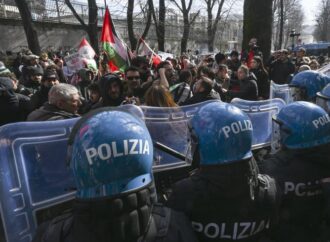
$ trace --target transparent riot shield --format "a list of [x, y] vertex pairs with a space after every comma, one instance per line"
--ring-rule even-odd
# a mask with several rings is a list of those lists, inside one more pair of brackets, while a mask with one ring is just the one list
[[74, 198], [74, 184], [73, 175], [66, 165], [66, 151], [67, 141], [71, 128], [78, 119], [70, 119], [72, 120], [43, 122], [27, 122], [10, 124], [0, 127], [0, 155], [1, 159], [0, 166], [1, 173], [0, 188], [1, 213], [5, 238], [7, 242], [22, 241], [26, 242], [31, 241], [35, 230], [38, 224], [55, 216], [60, 212], [57, 204], [62, 204], [60, 210], [64, 210], [67, 203]]
[[186, 155], [185, 161], [172, 155], [156, 146], [154, 150], [154, 164], [153, 168], [155, 172], [185, 166], [190, 165], [191, 161], [190, 152], [188, 152], [189, 147], [188, 142], [188, 122], [199, 109], [205, 105], [212, 102], [220, 102], [218, 101], [208, 101], [202, 103], [186, 106], [171, 108], [166, 108], [142, 106], [141, 109], [143, 110], [145, 122], [150, 133], [154, 143], [158, 142], [182, 154]]
[[294, 101], [293, 98], [291, 89], [288, 84], [282, 84], [282, 85], [274, 83], [275, 82], [271, 81], [270, 88], [270, 99], [280, 98], [281, 99], [287, 104], [288, 104]]
[[272, 120], [272, 116], [278, 113], [285, 103], [282, 99], [278, 98], [268, 100], [254, 101], [249, 101], [237, 98], [234, 98], [231, 103], [232, 104], [239, 108], [247, 114], [250, 118], [252, 122], [253, 128], [253, 134], [252, 149], [259, 149], [265, 147], [270, 147], [272, 140], [272, 129], [273, 125]]

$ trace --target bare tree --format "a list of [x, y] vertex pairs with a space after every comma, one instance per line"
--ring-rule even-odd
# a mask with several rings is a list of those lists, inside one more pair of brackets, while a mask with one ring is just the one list
[[171, 2], [173, 2], [181, 12], [183, 15], [183, 22], [184, 24], [183, 29], [183, 33], [181, 41], [181, 53], [183, 53], [187, 51], [187, 45], [189, 37], [191, 25], [193, 24], [200, 13], [200, 10], [199, 10], [190, 18], [189, 16], [191, 9], [193, 1], [191, 0], [189, 0], [188, 5], [185, 0], [180, 0], [180, 4], [179, 5], [179, 0], [171, 0]]
[[151, 8], [150, 8], [154, 22], [156, 30], [157, 39], [158, 45], [158, 50], [163, 51], [165, 50], [165, 19], [166, 13], [165, 0], [159, 0], [158, 19], [157, 16], [156, 10], [153, 4], [153, 1], [151, 1]]
[[322, 0], [321, 4], [320, 5], [320, 12], [318, 13], [316, 21], [317, 21], [317, 25], [315, 30], [314, 33], [314, 37], [319, 41], [330, 41], [330, 0]]
[[38, 38], [37, 32], [35, 28], [34, 23], [32, 20], [32, 17], [31, 12], [26, 1], [27, 0], [15, 0], [16, 6], [18, 7], [21, 17], [25, 33], [29, 48], [34, 54], [40, 54], [41, 50]]
[[[138, 40], [135, 33], [134, 32], [134, 23], [133, 18], [134, 6], [135, 0], [129, 0], [128, 2], [127, 13], [127, 17], [128, 35], [131, 46], [131, 49], [134, 50], [137, 48]], [[144, 30], [140, 38], [144, 39], [147, 35], [151, 26], [152, 14], [151, 7], [152, 9], [152, 0], [148, 0], [147, 4], [141, 8], [141, 9], [143, 13], [147, 12], [147, 18]]]
[[[207, 15], [208, 19], [207, 24], [208, 44], [208, 49], [211, 53], [213, 51], [214, 47], [214, 41], [218, 25], [219, 22], [221, 18], [221, 14], [222, 10], [225, 0], [204, 0], [207, 6]], [[216, 14], [214, 19], [213, 17], [213, 10], [216, 5], [217, 5], [217, 9]]]
[[88, 24], [86, 24], [79, 14], [77, 12], [70, 1], [71, 0], [65, 0], [65, 2], [76, 18], [80, 23], [85, 31], [87, 32], [90, 42], [91, 45], [97, 54], [99, 53], [98, 38], [98, 29], [97, 25], [98, 19], [98, 8], [96, 2], [96, 0], [88, 0], [89, 17]]
[[272, 10], [273, 4], [273, 0], [244, 0], [244, 9], [243, 32], [243, 42], [242, 46], [243, 50], [247, 50], [249, 41], [252, 38], [257, 38], [260, 49], [263, 53], [264, 60], [267, 60], [270, 54], [271, 47], [272, 31], [273, 14]]
[[280, 49], [287, 46], [288, 43], [289, 33], [293, 28], [299, 33], [302, 29], [303, 19], [304, 17], [301, 3], [299, 2], [302, 0], [274, 0], [274, 27], [273, 40], [275, 49]]

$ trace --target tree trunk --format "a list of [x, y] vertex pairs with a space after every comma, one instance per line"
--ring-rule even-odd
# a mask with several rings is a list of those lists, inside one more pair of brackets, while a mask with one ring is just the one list
[[21, 17], [26, 37], [28, 44], [29, 49], [35, 54], [39, 55], [41, 51], [41, 50], [36, 29], [35, 30], [34, 24], [32, 20], [32, 16], [26, 0], [15, 0], [16, 6], [18, 7]]
[[[188, 16], [184, 16], [184, 24], [183, 35], [181, 41], [181, 53], [183, 53], [187, 51], [187, 45], [189, 37], [190, 29], [190, 25], [189, 18]], [[188, 15], [188, 14], [189, 13], [185, 14]]]
[[[208, 50], [209, 52], [213, 52], [214, 48], [214, 39], [215, 33], [212, 33], [213, 28], [212, 24], [213, 16], [212, 12], [211, 3], [209, 0], [207, 3], [207, 12], [208, 18], [207, 27], [208, 41], [207, 39], [208, 46]], [[212, 36], [213, 34], [213, 38]]]
[[270, 53], [271, 47], [272, 25], [273, 20], [272, 3], [273, 0], [244, 0], [244, 9], [243, 32], [243, 41], [242, 46], [243, 50], [247, 50], [249, 41], [252, 38], [258, 38], [258, 46], [260, 46], [260, 50], [262, 51], [264, 60], [268, 60]]
[[283, 1], [285, 0], [280, 0], [280, 25], [279, 36], [279, 40], [278, 49], [282, 49], [283, 38], [284, 24], [284, 5]]
[[137, 45], [137, 40], [134, 33], [133, 24], [134, 24], [133, 21], [134, 2], [134, 1], [135, 0], [130, 0], [128, 1], [127, 14], [127, 18], [128, 36], [131, 45], [131, 49], [134, 50], [136, 49]]
[[158, 29], [159, 33], [158, 40], [158, 50], [163, 51], [165, 51], [165, 15], [166, 13], [165, 0], [159, 0], [159, 14]]
[[98, 28], [97, 24], [98, 20], [98, 8], [95, 0], [88, 0], [89, 10], [89, 14], [88, 33], [90, 43], [97, 55], [99, 54], [99, 47], [98, 32]]

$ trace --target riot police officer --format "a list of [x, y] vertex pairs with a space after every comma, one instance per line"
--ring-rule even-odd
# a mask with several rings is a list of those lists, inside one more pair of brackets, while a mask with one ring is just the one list
[[308, 71], [304, 71], [300, 72], [294, 76], [289, 85], [290, 87], [290, 92], [293, 100], [291, 101], [306, 101], [315, 103], [317, 92], [321, 91], [329, 82], [330, 84], [330, 78], [327, 76], [321, 73], [315, 71], [307, 70]]
[[78, 121], [73, 130], [69, 142], [68, 154], [71, 167], [73, 171], [77, 187], [76, 200], [72, 212], [56, 218], [49, 223], [41, 226], [37, 232], [34, 241], [38, 241], [103, 242], [114, 241], [118, 242], [149, 241], [196, 241], [196, 239], [189, 220], [182, 214], [155, 203], [156, 198], [152, 175], [153, 147], [150, 135], [142, 120], [128, 112], [104, 108], [90, 113]]
[[276, 241], [305, 242], [318, 241], [324, 241], [321, 236], [322, 231], [325, 203], [321, 183], [330, 175], [328, 166], [330, 165], [329, 158], [330, 128], [330, 119], [327, 113], [320, 107], [312, 103], [301, 101], [289, 104], [281, 109], [278, 115], [273, 118], [278, 127], [278, 141], [281, 147], [280, 151], [271, 157], [259, 164], [260, 171], [268, 174], [274, 177], [278, 183], [282, 191], [282, 199], [280, 212], [279, 225], [276, 232]]
[[189, 123], [191, 151], [194, 162], [199, 161], [200, 167], [190, 177], [176, 183], [167, 204], [172, 208], [184, 212], [192, 221], [193, 227], [200, 241], [257, 241], [262, 238], [269, 232], [275, 221], [276, 210], [279, 198], [274, 179], [267, 176], [258, 174], [258, 169], [251, 153], [252, 136], [253, 126], [248, 116], [235, 106], [229, 104], [216, 102], [208, 104], [201, 108]]
[[329, 114], [330, 114], [330, 84], [329, 84], [323, 88], [323, 90], [317, 93], [316, 102], [317, 105], [321, 107]]

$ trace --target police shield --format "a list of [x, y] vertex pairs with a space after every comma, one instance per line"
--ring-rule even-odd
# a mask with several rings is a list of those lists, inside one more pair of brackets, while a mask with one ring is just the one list
[[[67, 140], [71, 129], [78, 119], [72, 119], [63, 121], [35, 122], [16, 123], [3, 126], [0, 129], [0, 158], [1, 156], [0, 168], [1, 172], [0, 189], [1, 213], [4, 231], [4, 236], [7, 242], [22, 241], [31, 241], [37, 225], [53, 217], [61, 211], [71, 206], [70, 203], [75, 196], [73, 175], [66, 165]], [[61, 204], [60, 211], [58, 204]]]
[[277, 98], [269, 100], [253, 101], [249, 101], [237, 98], [234, 98], [231, 103], [232, 104], [239, 108], [247, 114], [251, 120], [253, 128], [253, 132], [252, 149], [256, 150], [264, 147], [268, 147], [271, 145], [272, 139], [273, 126], [272, 121], [272, 116], [278, 113], [283, 106], [285, 106], [285, 102], [281, 99]]
[[279, 98], [285, 101], [286, 104], [288, 104], [294, 101], [293, 98], [291, 90], [288, 84], [282, 84], [282, 85], [274, 83], [275, 82], [271, 81], [270, 88], [270, 99]]
[[142, 106], [141, 109], [143, 110], [145, 122], [154, 143], [157, 142], [179, 153], [186, 155], [186, 160], [184, 161], [163, 150], [159, 146], [154, 149], [154, 163], [153, 170], [158, 171], [190, 165], [191, 163], [191, 158], [189, 150], [190, 146], [188, 142], [188, 122], [199, 109], [210, 102], [219, 102], [217, 101], [209, 101], [193, 105], [171, 108], [154, 107]]

